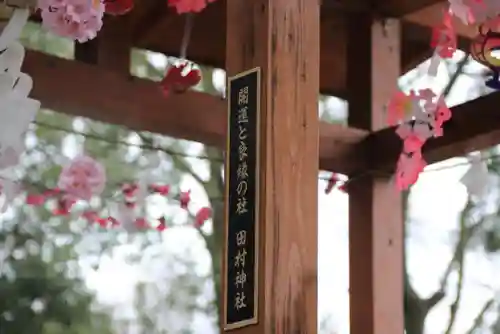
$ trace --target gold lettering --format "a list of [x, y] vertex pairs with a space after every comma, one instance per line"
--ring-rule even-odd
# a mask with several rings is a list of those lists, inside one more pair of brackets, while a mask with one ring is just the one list
[[239, 105], [243, 105], [248, 104], [248, 98], [249, 90], [248, 86], [245, 87], [239, 90], [238, 97], [238, 103]]

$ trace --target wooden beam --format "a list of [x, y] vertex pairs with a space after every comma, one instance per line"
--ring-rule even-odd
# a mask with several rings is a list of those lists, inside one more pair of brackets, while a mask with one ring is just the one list
[[[442, 1], [420, 0], [423, 1], [433, 2], [432, 5], [410, 13], [404, 16], [404, 20], [408, 22], [414, 23], [424, 27], [431, 28], [441, 23], [443, 18], [443, 13], [448, 7], [448, 1]], [[468, 26], [463, 24], [458, 18], [452, 16], [452, 22], [455, 28], [456, 32], [459, 37], [464, 38], [469, 40], [473, 38], [477, 35], [477, 28], [473, 25]], [[397, 2], [401, 0], [392, 0], [390, 1]]]
[[400, 18], [404, 16], [418, 11], [436, 4], [436, 2], [448, 2], [445, 0], [378, 0], [376, 5], [376, 9], [380, 14], [388, 16], [394, 18]]
[[89, 64], [98, 65], [103, 69], [116, 72], [127, 77], [130, 73], [131, 45], [131, 17], [129, 12], [127, 14], [115, 17], [106, 15], [103, 27], [96, 38], [85, 43], [81, 43], [75, 42], [75, 60]]
[[415, 12], [432, 5], [439, 1], [443, 2], [446, 0], [378, 0], [374, 1], [362, 0], [323, 0], [322, 5], [322, 10], [331, 8], [346, 13], [362, 13], [366, 14], [371, 13], [375, 13], [381, 17], [400, 18], [408, 14]]
[[[488, 148], [500, 142], [500, 120], [497, 107], [500, 103], [500, 93], [494, 93], [451, 108], [452, 114], [452, 119], [444, 124], [444, 136], [439, 138], [429, 140], [424, 146], [423, 150], [425, 159], [428, 163], [433, 163], [454, 157], [466, 155], [471, 152]], [[402, 148], [402, 143], [395, 133], [395, 128], [389, 128], [371, 134], [361, 145], [359, 149], [368, 152], [374, 152], [369, 161], [372, 170], [393, 171]]]
[[[321, 31], [320, 41], [321, 45], [320, 66], [321, 70], [320, 77], [320, 87], [322, 94], [338, 96], [342, 98], [346, 98], [346, 72], [345, 68], [346, 58], [346, 31], [345, 20], [342, 12], [333, 7], [324, 5], [322, 8]], [[225, 52], [226, 38], [221, 38], [225, 33], [226, 10], [224, 1], [218, 1], [208, 6], [202, 13], [196, 15], [192, 32], [191, 39], [187, 54], [190, 59], [205, 65], [220, 68], [225, 68]], [[144, 35], [140, 38], [134, 40], [134, 46], [156, 52], [160, 52], [170, 56], [178, 56], [182, 39], [185, 22], [185, 17], [181, 15], [165, 15], [163, 20], [158, 23], [154, 33]], [[427, 47], [430, 51], [430, 29], [422, 28], [415, 35], [414, 31], [404, 32], [405, 45], [412, 45], [417, 42], [420, 47], [416, 51], [413, 47], [405, 50], [402, 61], [402, 74], [412, 69], [416, 58], [421, 59], [421, 47]], [[350, 0], [343, 3], [348, 6], [357, 6], [355, 0]], [[164, 31], [172, 32], [168, 39], [164, 39]]]
[[[388, 178], [381, 178], [374, 175], [366, 175], [356, 178], [357, 175], [349, 175], [353, 177], [348, 187], [349, 197], [349, 230], [350, 334], [400, 334], [404, 332], [403, 295], [403, 230], [401, 194], [395, 190]], [[400, 73], [400, 23], [395, 20], [373, 22], [370, 15], [352, 15], [350, 22], [348, 52], [348, 62], [349, 114], [349, 125], [371, 130], [378, 130], [385, 126], [384, 106], [392, 93]], [[365, 154], [369, 154], [369, 150], [361, 150]], [[376, 147], [381, 152], [386, 148]], [[364, 80], [358, 80], [362, 75]]]
[[[42, 107], [77, 116], [87, 117], [95, 120], [122, 125], [134, 130], [150, 131], [174, 137], [200, 142], [221, 148], [225, 147], [226, 102], [217, 97], [197, 92], [188, 92], [182, 95], [173, 95], [166, 99], [162, 95], [157, 83], [147, 80], [134, 77], [127, 78], [117, 73], [100, 69], [100, 67], [51, 56], [28, 49], [22, 69], [34, 79], [34, 88], [31, 96], [42, 102]], [[339, 125], [320, 123], [320, 167], [344, 173], [356, 169], [359, 164], [359, 151], [351, 150], [368, 135], [367, 131], [352, 129]]]
[[229, 76], [258, 66], [262, 68], [261, 135], [259, 210], [259, 252], [258, 309], [259, 321], [256, 325], [230, 331], [239, 334], [266, 334], [317, 333], [317, 251], [318, 141], [319, 129], [318, 114], [320, 39], [320, 18], [319, 1], [299, 0], [231, 0], [227, 3], [226, 68]]
[[147, 2], [141, 2], [144, 7], [145, 5], [145, 13], [142, 15], [140, 15], [137, 23], [133, 30], [132, 40], [136, 41], [144, 39], [148, 39], [149, 34], [153, 32], [157, 31], [158, 25], [169, 15], [177, 15], [172, 11], [168, 11], [168, 6], [165, 2], [161, 1], [156, 1], [152, 3], [149, 1], [147, 5], [143, 4]]

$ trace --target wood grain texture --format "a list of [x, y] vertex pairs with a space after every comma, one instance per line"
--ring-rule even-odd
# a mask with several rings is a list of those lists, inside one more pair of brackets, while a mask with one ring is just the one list
[[[331, 5], [332, 1], [324, 0], [321, 8], [320, 39], [320, 87], [323, 94], [339, 96], [346, 99], [346, 63], [347, 59], [346, 46], [346, 33], [345, 8], [356, 11], [361, 10], [356, 3], [364, 3], [366, 8], [372, 8], [366, 0], [357, 0], [335, 1], [335, 4]], [[221, 68], [225, 67], [225, 50], [226, 40], [220, 36], [225, 36], [226, 8], [226, 1], [219, 0], [209, 5], [203, 12], [196, 15], [187, 56], [194, 61], [210, 66]], [[152, 16], [145, 16], [142, 23], [136, 27], [134, 46], [178, 57], [185, 23], [185, 17], [164, 8], [163, 12], [159, 10], [152, 10]], [[403, 53], [402, 64], [403, 73], [412, 69], [423, 59], [421, 49], [426, 48], [428, 54], [433, 54], [429, 44], [431, 31], [429, 27], [406, 32], [406, 26], [403, 30], [403, 39], [408, 47]], [[410, 1], [405, 1], [405, 6], [409, 5]], [[423, 1], [418, 0], [415, 5]]]
[[[157, 83], [149, 80], [126, 76], [115, 71], [106, 70], [101, 67], [59, 58], [28, 49], [22, 69], [34, 79], [34, 87], [31, 96], [41, 101], [44, 107], [68, 114], [126, 126], [134, 130], [145, 130], [183, 139], [196, 141], [221, 148], [225, 148], [226, 124], [227, 113], [225, 101], [215, 96], [197, 92], [188, 92], [184, 94], [170, 96], [167, 100], [162, 94]], [[360, 150], [353, 150], [369, 134], [366, 130], [350, 129], [342, 125], [320, 122], [320, 168], [346, 173], [357, 168], [360, 161]], [[310, 110], [318, 110], [316, 105]]]
[[[135, 130], [146, 130], [184, 139], [202, 142], [208, 145], [224, 148], [226, 131], [226, 102], [217, 97], [197, 92], [190, 92], [165, 99], [158, 88], [158, 84], [150, 80], [128, 77], [96, 66], [59, 58], [28, 49], [22, 69], [34, 79], [34, 87], [31, 96], [41, 101], [43, 106], [72, 115], [86, 117], [101, 121], [123, 125]], [[395, 134], [395, 128], [381, 129], [370, 134], [367, 130], [353, 128], [320, 122], [320, 156], [319, 160], [321, 169], [350, 174], [355, 174], [370, 169], [392, 171], [401, 150], [401, 142]], [[494, 93], [451, 108], [453, 115], [452, 119], [444, 125], [445, 136], [430, 141], [424, 147], [425, 158], [430, 163], [465, 154], [473, 150], [483, 149], [494, 145], [500, 141], [500, 125], [496, 107], [500, 102], [500, 93]], [[367, 114], [366, 109], [359, 108], [361, 115]], [[477, 111], [481, 111], [481, 117], [477, 117]], [[359, 87], [353, 92], [359, 93]]]
[[232, 331], [241, 334], [317, 334], [317, 191], [319, 121], [317, 112], [319, 87], [319, 3], [308, 0], [233, 0], [227, 2], [226, 67], [229, 76], [260, 65], [263, 74], [261, 112], [262, 117], [261, 156], [260, 229], [259, 324]]
[[130, 76], [131, 61], [132, 29], [131, 12], [124, 15], [118, 16], [106, 16], [103, 28], [98, 33], [97, 37], [85, 43], [81, 43], [75, 42], [75, 60], [90, 64], [97, 65], [102, 69], [115, 72], [125, 77]]
[[[349, 185], [349, 242], [350, 296], [350, 334], [400, 334], [404, 332], [403, 301], [403, 223], [401, 194], [388, 179], [372, 176], [365, 176], [352, 181]], [[378, 130], [385, 126], [384, 106], [391, 95], [400, 72], [400, 26], [398, 21], [375, 22], [368, 16], [352, 16], [351, 37], [358, 37], [358, 42], [349, 44], [348, 83], [351, 94], [349, 101], [349, 125], [370, 130]], [[367, 157], [374, 156], [386, 149], [379, 145], [374, 153], [366, 148]], [[355, 80], [363, 76], [365, 80]]]

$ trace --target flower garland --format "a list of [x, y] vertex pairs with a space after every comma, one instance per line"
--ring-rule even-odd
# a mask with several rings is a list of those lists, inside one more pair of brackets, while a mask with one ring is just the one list
[[[444, 96], [440, 96], [429, 88], [416, 91], [412, 90], [407, 94], [398, 89], [388, 103], [388, 125], [392, 126], [397, 125], [396, 133], [403, 142], [403, 148], [396, 165], [395, 182], [398, 189], [403, 190], [417, 182], [419, 175], [427, 164], [422, 155], [422, 148], [430, 138], [443, 136], [443, 124], [451, 118], [451, 112], [444, 100]], [[486, 83], [489, 88], [500, 89], [500, 62], [491, 56], [491, 52], [497, 50], [500, 45], [500, 21], [497, 17], [500, 13], [500, 1], [490, 0], [449, 0], [449, 7], [443, 14], [443, 21], [433, 29], [431, 44], [434, 50], [427, 73], [431, 77], [436, 77], [441, 60], [452, 58], [457, 49], [457, 38], [452, 21], [452, 16], [459, 18], [465, 25], [479, 25], [479, 37], [473, 44], [471, 51], [473, 58], [489, 67], [493, 73], [493, 77]], [[41, 12], [43, 25], [56, 34], [83, 42], [93, 39], [101, 28], [104, 13], [112, 15], [124, 15], [134, 8], [134, 0], [38, 0], [38, 8]], [[182, 93], [201, 82], [201, 72], [194, 64], [186, 59], [186, 52], [192, 27], [192, 13], [199, 13], [216, 0], [167, 0], [167, 6], [176, 10], [177, 14], [188, 14], [180, 54], [181, 60], [168, 66], [160, 87], [165, 97], [173, 93]]]
[[[131, 11], [134, 6], [134, 0], [38, 0], [37, 7], [41, 14], [42, 24], [46, 29], [59, 36], [69, 38], [83, 43], [95, 38], [102, 27], [104, 13], [115, 16], [123, 15]], [[193, 63], [186, 60], [186, 51], [192, 26], [189, 16], [186, 26], [184, 39], [181, 48], [181, 61], [177, 64], [169, 66], [160, 86], [165, 96], [169, 96], [170, 92], [182, 93], [201, 82], [201, 73], [199, 69], [195, 68]], [[178, 14], [184, 14], [199, 13], [210, 3], [216, 0], [167, 0], [167, 6], [175, 9]]]
[[[41, 13], [43, 27], [60, 36], [70, 38], [78, 41], [82, 43], [95, 38], [98, 32], [102, 27], [104, 13], [115, 16], [126, 14], [132, 10], [134, 6], [134, 0], [37, 0], [37, 8]], [[201, 12], [210, 3], [216, 2], [214, 0], [167, 0], [167, 5], [175, 9], [178, 14], [197, 13]]]
[[[392, 126], [397, 125], [396, 133], [403, 142], [403, 148], [396, 166], [395, 180], [396, 186], [399, 190], [407, 189], [417, 181], [420, 174], [427, 164], [422, 155], [422, 148], [428, 139], [443, 136], [443, 124], [450, 119], [452, 115], [444, 100], [444, 96], [437, 94], [429, 88], [417, 91], [411, 90], [408, 95], [401, 91], [397, 91], [390, 100], [387, 107], [388, 117], [388, 125]], [[431, 59], [427, 74], [431, 77], [436, 77], [441, 60], [453, 57], [457, 49], [457, 38], [452, 21], [452, 15], [457, 16], [465, 25], [479, 25], [481, 31], [483, 27], [488, 27], [488, 32], [481, 35], [479, 42], [482, 46], [483, 64], [493, 58], [484, 55], [485, 38], [492, 37], [491, 29], [499, 27], [500, 2], [491, 0], [449, 0], [449, 9], [443, 13], [443, 21], [433, 29], [431, 44], [435, 51]], [[499, 76], [500, 64], [497, 60], [493, 65], [487, 64], [495, 73], [487, 86], [500, 89]], [[494, 35], [498, 40], [496, 46], [500, 46], [500, 34]], [[477, 60], [481, 57], [477, 53], [472, 52], [473, 57]], [[473, 47], [477, 47], [478, 43], [473, 43]], [[489, 51], [493, 51], [493, 47], [490, 45]]]
[[[29, 206], [40, 207], [45, 205], [54, 200], [56, 205], [52, 212], [55, 216], [68, 216], [78, 212], [76, 205], [79, 202], [89, 203], [94, 196], [100, 196], [106, 185], [106, 175], [104, 167], [97, 161], [87, 155], [79, 155], [63, 167], [58, 179], [58, 186], [53, 189], [47, 189], [39, 193], [28, 193], [25, 202]], [[141, 181], [139, 182], [122, 184], [118, 192], [120, 198], [115, 202], [114, 213], [103, 217], [94, 210], [83, 210], [79, 215], [92, 224], [96, 224], [105, 228], [123, 227], [126, 231], [131, 232], [151, 228], [162, 231], [169, 227], [165, 217], [160, 217], [149, 221], [139, 214], [148, 195], [157, 194], [166, 198], [170, 195], [170, 185], [150, 184]], [[0, 179], [0, 189], [4, 199], [2, 212], [22, 191], [19, 183], [8, 179]], [[202, 207], [195, 213], [193, 226], [200, 229], [212, 216], [212, 210], [208, 207]], [[182, 191], [178, 198], [180, 208], [188, 210], [191, 203], [191, 196], [190, 191]]]

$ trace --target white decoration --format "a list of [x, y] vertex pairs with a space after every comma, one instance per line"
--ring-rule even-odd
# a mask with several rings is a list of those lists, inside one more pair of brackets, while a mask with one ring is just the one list
[[434, 53], [431, 59], [430, 58], [430, 62], [427, 73], [429, 76], [436, 77], [437, 75], [439, 66], [441, 62], [441, 58], [437, 52], [434, 52]]
[[[33, 86], [33, 82], [30, 76], [21, 72], [21, 68], [25, 54], [25, 48], [17, 41], [29, 17], [29, 9], [15, 9], [8, 23], [0, 34], [0, 150], [0, 171], [18, 165], [21, 154], [25, 150], [24, 135], [30, 124], [35, 118], [40, 106], [40, 102], [33, 99], [28, 98]], [[20, 193], [20, 187], [16, 182], [5, 179], [1, 179], [0, 184], [3, 200], [0, 206], [0, 212], [4, 212], [13, 199]]]
[[112, 215], [120, 224], [126, 231], [130, 233], [137, 232], [139, 229], [136, 223], [136, 216], [135, 209], [127, 206], [123, 203], [116, 203], [113, 208]]
[[466, 188], [469, 195], [481, 199], [486, 193], [488, 189], [489, 177], [488, 170], [486, 162], [482, 159], [480, 155], [476, 155], [471, 158], [471, 166], [461, 179], [460, 181]]
[[4, 50], [8, 48], [14, 41], [18, 40], [21, 35], [22, 31], [28, 20], [30, 14], [29, 9], [15, 9], [7, 25], [3, 30], [0, 36], [0, 50]]
[[8, 206], [12, 201], [12, 200], [20, 194], [21, 189], [18, 183], [7, 179], [3, 179], [0, 183], [1, 183], [1, 189], [3, 197], [3, 200], [0, 206], [0, 213], [4, 213], [6, 210]]

